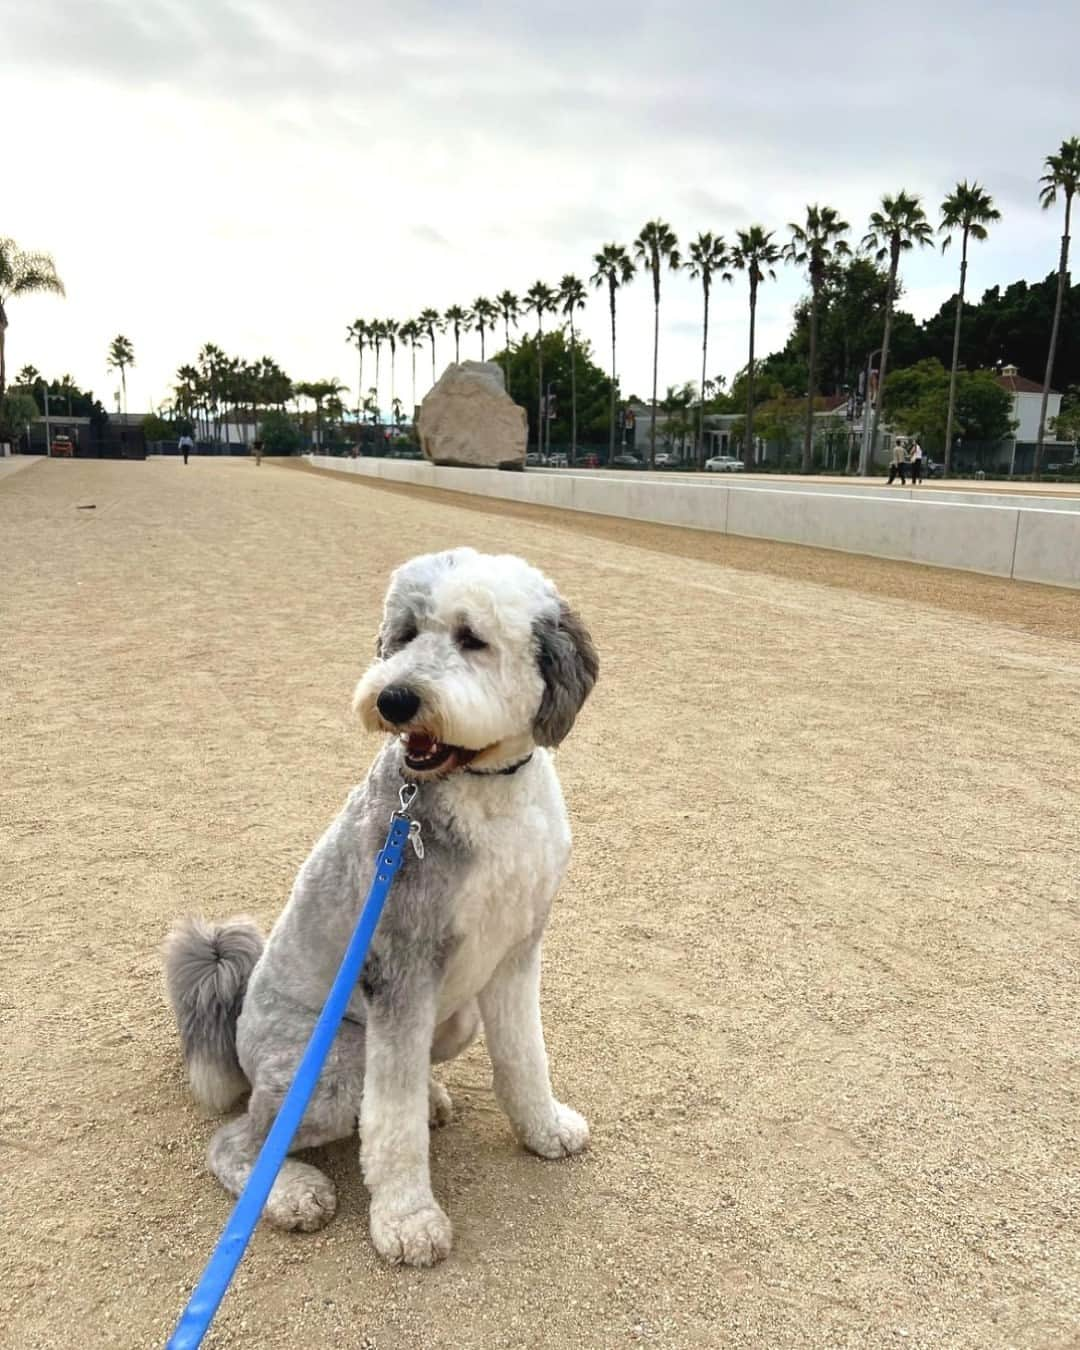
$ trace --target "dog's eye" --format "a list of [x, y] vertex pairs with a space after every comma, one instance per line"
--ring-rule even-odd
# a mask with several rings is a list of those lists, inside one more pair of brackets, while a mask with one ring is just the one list
[[463, 626], [456, 631], [455, 638], [458, 646], [464, 651], [476, 651], [488, 649], [488, 644], [480, 638], [467, 626]]

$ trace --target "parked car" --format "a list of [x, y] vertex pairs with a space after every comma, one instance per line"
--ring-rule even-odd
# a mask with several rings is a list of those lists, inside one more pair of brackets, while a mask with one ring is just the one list
[[550, 455], [548, 461], [549, 467], [558, 468], [564, 468], [568, 467], [568, 457], [566, 453], [562, 452], [555, 452]]
[[525, 460], [526, 465], [535, 467], [541, 465], [543, 461], [541, 454], [536, 451], [530, 451], [526, 453]]
[[632, 454], [626, 453], [622, 453], [613, 457], [610, 462], [612, 467], [639, 468], [645, 467], [642, 459]]
[[53, 437], [51, 444], [50, 450], [51, 456], [64, 457], [74, 457], [74, 445], [70, 436], [60, 433]]
[[601, 465], [598, 455], [594, 453], [589, 453], [578, 457], [577, 466], [584, 468], [597, 468]]
[[709, 472], [743, 472], [745, 466], [741, 460], [726, 456], [717, 456], [705, 460], [704, 469]]
[[681, 467], [681, 461], [675, 453], [663, 452], [656, 455], [654, 463], [656, 468], [676, 468]]

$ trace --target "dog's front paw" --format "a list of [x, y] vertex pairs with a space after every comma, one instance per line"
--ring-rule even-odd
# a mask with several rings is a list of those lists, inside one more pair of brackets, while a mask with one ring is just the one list
[[552, 1116], [542, 1123], [534, 1125], [522, 1132], [522, 1142], [526, 1148], [544, 1158], [555, 1159], [580, 1153], [589, 1146], [589, 1130], [587, 1121], [577, 1112], [559, 1102], [553, 1102]]
[[390, 1263], [422, 1267], [432, 1266], [449, 1254], [452, 1243], [452, 1228], [448, 1217], [433, 1200], [431, 1204], [410, 1213], [395, 1213], [372, 1208], [370, 1228], [373, 1243], [380, 1255]]

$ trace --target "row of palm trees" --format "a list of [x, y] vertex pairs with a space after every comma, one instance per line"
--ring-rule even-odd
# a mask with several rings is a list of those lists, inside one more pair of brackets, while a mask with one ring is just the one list
[[[807, 401], [802, 456], [804, 473], [812, 467], [814, 402], [817, 395], [817, 333], [823, 294], [832, 271], [853, 251], [848, 239], [851, 227], [832, 206], [809, 204], [803, 220], [789, 224], [786, 242], [758, 223], [737, 231], [732, 244], [712, 232], [701, 232], [689, 244], [684, 262], [673, 228], [660, 218], [647, 222], [629, 248], [617, 243], [606, 243], [594, 256], [591, 284], [607, 293], [611, 331], [611, 405], [609, 455], [614, 453], [617, 403], [616, 294], [640, 272], [650, 280], [653, 298], [653, 371], [649, 442], [650, 465], [655, 461], [661, 279], [664, 273], [686, 270], [702, 287], [702, 395], [706, 389], [710, 310], [714, 281], [732, 282], [736, 273], [745, 274], [748, 283], [749, 323], [744, 453], [748, 466], [752, 463], [754, 442], [756, 312], [760, 285], [775, 279], [777, 266], [786, 263], [805, 269], [810, 291]], [[1001, 218], [991, 196], [981, 185], [963, 180], [942, 201], [936, 230], [919, 197], [903, 190], [883, 197], [858, 248], [886, 268], [888, 281], [870, 445], [875, 445], [883, 410], [894, 310], [904, 254], [940, 241], [943, 252], [959, 235], [960, 263], [945, 445], [945, 473], [950, 472], [956, 414], [956, 392], [960, 353], [960, 329], [965, 293], [970, 242], [986, 240], [989, 226]], [[415, 404], [415, 358], [418, 345], [430, 343], [433, 382], [436, 374], [435, 335], [444, 331], [453, 333], [455, 361], [459, 360], [461, 334], [477, 330], [484, 360], [486, 336], [501, 318], [509, 355], [511, 330], [527, 313], [536, 317], [539, 446], [544, 423], [543, 328], [545, 315], [560, 313], [569, 323], [571, 348], [576, 346], [575, 316], [584, 306], [588, 290], [580, 279], [568, 273], [556, 289], [538, 281], [520, 298], [505, 290], [492, 301], [480, 296], [469, 308], [454, 305], [442, 314], [431, 308], [409, 323], [358, 320], [348, 329], [348, 340], [357, 347], [362, 367], [364, 348], [375, 351], [376, 386], [381, 345], [389, 344], [392, 388], [396, 341], [412, 344]], [[1080, 185], [1080, 137], [1065, 140], [1057, 153], [1047, 157], [1038, 199], [1045, 210], [1064, 197], [1065, 216], [1059, 261], [1057, 295], [1048, 349], [1034, 471], [1040, 473], [1048, 396], [1056, 353], [1068, 263], [1072, 203]], [[576, 450], [576, 388], [571, 389], [571, 453]], [[697, 449], [701, 455], [705, 398], [698, 398]]]
[[[305, 386], [295, 386], [274, 359], [265, 356], [254, 362], [228, 356], [217, 344], [205, 343], [195, 361], [180, 367], [175, 374], [174, 407], [166, 410], [195, 427], [202, 439], [220, 439], [222, 426], [236, 425], [238, 429], [244, 421], [257, 423], [261, 409], [275, 407], [284, 410], [288, 401], [298, 393], [314, 397]], [[342, 387], [333, 382], [327, 382], [327, 389], [320, 385], [316, 390], [321, 400]]]

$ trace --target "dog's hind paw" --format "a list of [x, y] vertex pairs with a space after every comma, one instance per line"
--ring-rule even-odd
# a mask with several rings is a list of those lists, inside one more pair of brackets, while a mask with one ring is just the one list
[[541, 1123], [535, 1123], [521, 1133], [521, 1139], [524, 1146], [532, 1152], [544, 1158], [555, 1159], [580, 1153], [589, 1146], [589, 1129], [587, 1121], [577, 1112], [559, 1102], [552, 1102], [553, 1112], [550, 1118]]
[[392, 1264], [422, 1267], [432, 1266], [449, 1254], [452, 1243], [452, 1227], [449, 1219], [439, 1206], [433, 1202], [429, 1205], [407, 1214], [384, 1212], [372, 1207], [370, 1229], [373, 1243], [380, 1255]]
[[453, 1101], [447, 1089], [432, 1077], [429, 1081], [429, 1103], [428, 1122], [430, 1127], [435, 1128], [444, 1127], [452, 1121], [454, 1112]]
[[312, 1232], [323, 1228], [333, 1217], [336, 1211], [336, 1192], [333, 1182], [315, 1167], [289, 1160], [285, 1164], [268, 1197], [264, 1213], [267, 1220], [274, 1226], [282, 1230]]

